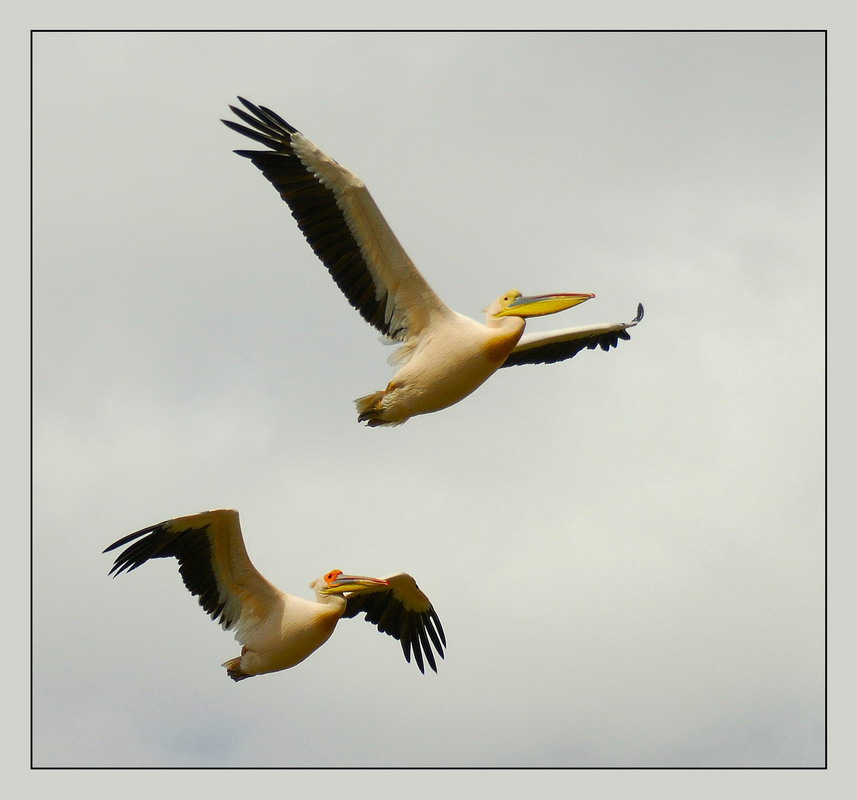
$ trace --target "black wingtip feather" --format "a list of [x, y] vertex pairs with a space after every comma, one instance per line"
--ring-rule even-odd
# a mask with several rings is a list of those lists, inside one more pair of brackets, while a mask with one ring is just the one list
[[[442, 659], [443, 657], [443, 646], [445, 645], [445, 641], [442, 630], [438, 632], [435, 624], [430, 615], [425, 621], [425, 628], [435, 647], [435, 648]], [[441, 639], [443, 639], [443, 644], [441, 643]]]
[[259, 106], [260, 110], [270, 119], [290, 133], [299, 133], [299, 131], [275, 112], [264, 106]]
[[[233, 113], [250, 128], [231, 120], [222, 120], [227, 127], [270, 149], [265, 151], [235, 150], [236, 154], [250, 160], [274, 186], [282, 198], [289, 206], [300, 228], [312, 249], [325, 266], [350, 303], [366, 321], [392, 340], [403, 336], [403, 328], [392, 329], [386, 314], [388, 295], [384, 287], [376, 286], [361, 249], [346, 221], [332, 189], [322, 184], [293, 153], [291, 137], [298, 130], [269, 108], [255, 105], [239, 95], [238, 99], [247, 111], [235, 106], [229, 106]], [[335, 216], [326, 218], [320, 233], [312, 229], [328, 211], [335, 212]]]
[[392, 599], [392, 591], [381, 591], [373, 593], [349, 595], [343, 617], [354, 617], [361, 613], [365, 614], [365, 619], [376, 626], [379, 631], [398, 639], [405, 659], [407, 663], [415, 662], [421, 673], [425, 674], [426, 661], [433, 672], [438, 673], [436, 655], [444, 658], [443, 649], [446, 645], [446, 638], [438, 616], [431, 606], [426, 612], [409, 611], [399, 602]]
[[441, 622], [437, 614], [433, 608], [431, 608], [429, 613], [442, 642], [445, 647], [446, 645], [446, 638], [442, 627]]
[[431, 647], [429, 643], [425, 628], [423, 625], [417, 626], [417, 632], [422, 648], [422, 652], [427, 662], [434, 672], [437, 672], [436, 664]]
[[421, 673], [425, 674], [423, 655], [420, 646], [419, 629], [415, 630], [411, 629], [410, 634], [412, 651], [418, 667]]
[[[501, 366], [506, 367], [533, 364], [546, 364], [555, 363], [572, 358], [578, 353], [586, 349], [593, 350], [599, 347], [605, 352], [618, 346], [619, 340], [630, 340], [631, 336], [628, 330], [624, 327], [622, 329], [570, 340], [544, 344], [533, 348], [511, 353]], [[626, 323], [626, 327], [631, 327], [643, 320], [644, 312], [642, 303], [638, 303], [636, 316], [630, 323]]]
[[224, 615], [225, 605], [220, 599], [220, 590], [212, 567], [211, 544], [207, 534], [209, 526], [205, 525], [198, 528], [188, 528], [178, 531], [174, 530], [169, 523], [161, 523], [128, 535], [109, 546], [104, 552], [132, 543], [117, 556], [109, 573], [113, 576], [134, 570], [151, 559], [172, 557], [177, 559], [181, 577], [185, 586], [198, 600], [203, 609], [226, 629], [233, 625], [234, 620]]
[[[229, 120], [221, 120], [226, 126], [235, 131], [268, 147], [275, 152], [282, 152], [285, 146], [282, 142], [272, 136], [272, 132], [265, 133], [256, 131]], [[263, 153], [268, 151], [259, 151]]]
[[150, 526], [127, 535], [118, 540], [107, 547], [101, 552], [106, 553], [116, 549], [129, 542], [153, 531], [158, 526]]

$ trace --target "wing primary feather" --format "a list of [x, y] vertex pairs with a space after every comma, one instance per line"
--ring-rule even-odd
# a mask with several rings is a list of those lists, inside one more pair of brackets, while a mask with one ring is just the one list
[[[271, 126], [270, 124], [239, 109], [234, 106], [229, 106], [230, 110], [237, 116], [257, 131], [259, 131], [275, 142], [274, 149], [280, 149], [283, 143], [279, 140], [281, 133], [279, 129]], [[232, 121], [223, 120], [227, 125], [235, 130], [239, 130], [246, 135], [248, 131]]]
[[257, 106], [244, 98], [238, 95], [238, 100], [253, 114], [263, 120], [267, 120], [275, 128], [281, 128], [289, 134], [298, 132], [297, 129], [277, 114], [264, 106]]
[[[230, 128], [250, 138], [275, 150], [279, 148], [278, 141], [269, 136], [250, 129], [236, 123], [230, 120], [221, 120]], [[246, 158], [252, 159], [257, 151], [235, 150], [235, 153]]]
[[[275, 112], [264, 106], [259, 106], [258, 110], [262, 112], [265, 116], [275, 124], [281, 127], [289, 133], [298, 133], [299, 131]], [[253, 106], [249, 102], [242, 99], [242, 101], [249, 106]]]
[[417, 631], [422, 648], [423, 653], [427, 662], [434, 672], [437, 672], [436, 664], [433, 653], [426, 634], [426, 630], [423, 624], [417, 625]]
[[183, 583], [190, 593], [198, 598], [198, 602], [207, 614], [227, 630], [236, 622], [225, 613], [225, 603], [220, 600], [220, 589], [213, 569], [211, 545], [208, 535], [209, 525], [175, 531], [166, 522], [141, 530], [122, 538], [105, 549], [105, 553], [122, 546], [140, 537], [144, 537], [129, 546], [117, 556], [109, 573], [115, 577], [124, 571], [132, 571], [150, 559], [173, 557], [177, 559]]
[[429, 610], [430, 617], [433, 622], [436, 629], [444, 646], [446, 646], [446, 640], [444, 632], [439, 617], [432, 606]]
[[300, 135], [300, 131], [266, 106], [257, 106], [239, 96], [247, 111], [230, 105], [231, 111], [251, 128], [230, 120], [221, 120], [227, 127], [271, 149], [268, 150], [234, 150], [238, 155], [249, 159], [274, 186], [288, 206], [297, 224], [313, 251], [326, 268], [348, 301], [368, 323], [392, 339], [401, 339], [404, 332], [400, 326], [393, 326], [387, 317], [388, 293], [384, 287], [375, 283], [360, 247], [347, 223], [334, 191], [319, 180], [296, 155], [292, 146], [292, 134]]
[[433, 642], [438, 653], [443, 658], [443, 647], [433, 624], [433, 621], [430, 615], [424, 615], [424, 622], [425, 628]]
[[[150, 526], [127, 535], [118, 540], [106, 548], [102, 553], [106, 553], [116, 549], [139, 537], [152, 532], [157, 526]], [[117, 563], [114, 563], [111, 573], [117, 569], [119, 559], [117, 559]], [[124, 565], [121, 570], [129, 569], [129, 565]]]
[[[397, 595], [395, 588], [382, 591], [350, 595], [347, 600], [346, 610], [343, 616], [352, 617], [364, 612], [366, 620], [377, 626], [378, 630], [399, 639], [405, 659], [409, 664], [412, 656], [420, 671], [424, 673], [426, 661], [434, 672], [438, 672], [435, 655], [445, 658], [444, 650], [446, 639], [441, 622], [433, 607], [429, 603], [426, 611], [407, 608], [404, 601]], [[422, 602], [427, 602], [423, 595]]]
[[[637, 315], [632, 321], [612, 330], [590, 333], [585, 330], [577, 331], [571, 338], [552, 341], [548, 340], [543, 343], [528, 341], [526, 336], [522, 338], [518, 346], [509, 354], [502, 367], [532, 364], [548, 364], [570, 359], [583, 350], [600, 348], [605, 351], [618, 346], [619, 340], [630, 340], [631, 336], [627, 329], [636, 325], [642, 320], [644, 312], [642, 304], [638, 302]], [[557, 332], [557, 337], [561, 336], [561, 332]]]
[[409, 631], [410, 635], [412, 651], [416, 662], [420, 672], [424, 674], [425, 671], [424, 666], [423, 655], [421, 651], [420, 644], [419, 634], [417, 626], [412, 626]]
[[400, 635], [400, 642], [406, 662], [409, 663], [411, 662], [411, 643], [410, 638], [406, 635]]

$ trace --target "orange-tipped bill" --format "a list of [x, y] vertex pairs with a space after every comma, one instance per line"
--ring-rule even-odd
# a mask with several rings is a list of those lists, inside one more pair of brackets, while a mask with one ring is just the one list
[[344, 575], [339, 570], [335, 570], [324, 577], [326, 585], [321, 591], [325, 594], [341, 594], [349, 592], [355, 592], [364, 591], [370, 589], [378, 589], [389, 585], [387, 581], [383, 579], [373, 578], [364, 576]]

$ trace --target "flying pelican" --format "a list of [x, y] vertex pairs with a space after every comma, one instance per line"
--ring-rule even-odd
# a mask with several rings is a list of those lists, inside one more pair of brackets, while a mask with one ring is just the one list
[[184, 584], [214, 621], [219, 622], [225, 630], [236, 629], [235, 639], [242, 644], [241, 655], [222, 664], [235, 682], [256, 675], [288, 669], [303, 661], [330, 638], [339, 619], [365, 613], [366, 620], [400, 641], [407, 662], [412, 652], [420, 671], [424, 674], [424, 658], [435, 673], [437, 669], [432, 644], [441, 658], [446, 641], [441, 623], [431, 604], [410, 575], [401, 573], [382, 578], [347, 575], [336, 569], [309, 584], [315, 590], [316, 602], [281, 592], [257, 571], [247, 555], [237, 510], [214, 510], [172, 519], [125, 536], [105, 549], [104, 553], [134, 542], [117, 556], [109, 574], [114, 576], [135, 569], [152, 558], [176, 557]]
[[237, 154], [250, 159], [279, 192], [310, 245], [354, 308], [388, 339], [403, 344], [389, 361], [398, 369], [385, 389], [357, 399], [358, 420], [372, 427], [397, 425], [416, 415], [430, 413], [453, 405], [474, 391], [501, 367], [524, 364], [551, 363], [571, 358], [583, 349], [616, 347], [619, 339], [631, 339], [626, 330], [640, 322], [644, 312], [641, 304], [631, 322], [591, 325], [523, 336], [526, 318], [560, 312], [593, 298], [594, 294], [572, 293], [524, 296], [517, 289], [506, 293], [485, 308], [485, 325], [450, 309], [429, 286], [400, 245], [362, 181], [327, 155], [276, 113], [238, 97], [248, 112], [230, 105], [231, 109], [249, 128], [230, 120], [222, 120], [228, 127], [270, 148], [264, 151], [236, 150]]

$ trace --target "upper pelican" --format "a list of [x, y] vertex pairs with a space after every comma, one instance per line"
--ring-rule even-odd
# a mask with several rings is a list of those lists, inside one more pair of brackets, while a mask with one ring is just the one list
[[215, 510], [169, 520], [133, 533], [107, 547], [105, 553], [139, 539], [118, 555], [109, 574], [134, 570], [151, 558], [176, 557], [185, 585], [206, 612], [226, 630], [236, 628], [236, 640], [243, 645], [241, 655], [223, 663], [229, 677], [236, 681], [256, 675], [287, 669], [303, 661], [330, 638], [340, 617], [353, 617], [362, 612], [382, 631], [400, 640], [406, 661], [410, 662], [412, 651], [420, 671], [424, 673], [424, 658], [435, 673], [437, 669], [431, 644], [442, 658], [446, 641], [439, 617], [410, 574], [401, 573], [384, 578], [345, 575], [336, 569], [310, 583], [316, 594], [316, 602], [281, 592], [257, 571], [247, 555], [236, 510]]
[[626, 330], [641, 321], [644, 309], [639, 304], [635, 319], [626, 323], [606, 323], [522, 336], [526, 318], [561, 312], [595, 296], [587, 293], [567, 293], [525, 297], [517, 289], [506, 293], [486, 308], [486, 324], [481, 324], [450, 309], [433, 291], [404, 251], [361, 180], [324, 153], [275, 112], [238, 98], [251, 114], [230, 105], [232, 111], [252, 128], [224, 119], [225, 125], [272, 149], [264, 151], [235, 150], [237, 154], [249, 158], [278, 190], [310, 245], [352, 305], [385, 336], [403, 344], [390, 361], [399, 368], [385, 389], [357, 399], [358, 420], [372, 426], [401, 424], [413, 416], [443, 409], [466, 397], [501, 367], [519, 364], [550, 363], [570, 358], [582, 349], [600, 346], [605, 350], [630, 337]]

